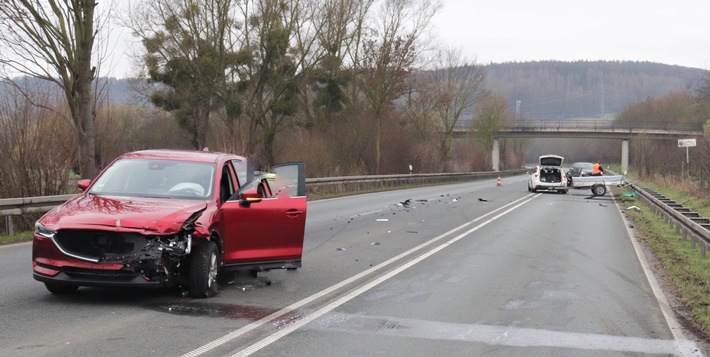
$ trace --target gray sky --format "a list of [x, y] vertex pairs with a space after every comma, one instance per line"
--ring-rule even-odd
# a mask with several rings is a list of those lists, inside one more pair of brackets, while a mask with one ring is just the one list
[[[442, 0], [443, 6], [433, 19], [434, 31], [439, 43], [458, 49], [469, 59], [481, 64], [549, 60], [574, 61], [580, 60], [645, 61], [699, 68], [710, 70], [710, 0]], [[132, 76], [137, 71], [131, 68], [130, 54], [135, 52], [136, 41], [126, 29], [116, 29], [112, 34], [112, 56], [101, 71], [104, 76], [112, 66], [110, 76], [119, 77]], [[131, 2], [124, 0], [117, 0], [123, 6]]]
[[579, 60], [617, 60], [646, 61], [706, 69], [710, 69], [710, 0], [459, 0], [443, 0], [443, 7], [433, 20], [441, 41], [452, 47], [461, 49], [468, 58], [477, 60], [478, 64], [548, 60], [574, 61]]

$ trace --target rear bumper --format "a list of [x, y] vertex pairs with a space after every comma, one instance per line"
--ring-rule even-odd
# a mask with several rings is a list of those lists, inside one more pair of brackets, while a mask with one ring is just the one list
[[549, 184], [541, 183], [537, 183], [533, 188], [537, 190], [569, 190], [569, 187], [560, 183], [547, 183]]

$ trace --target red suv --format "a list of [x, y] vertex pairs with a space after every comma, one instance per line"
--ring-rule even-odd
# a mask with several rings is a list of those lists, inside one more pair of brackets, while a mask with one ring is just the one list
[[93, 180], [80, 180], [77, 185], [82, 192], [46, 214], [36, 222], [33, 244], [32, 261], [34, 279], [44, 282], [49, 291], [56, 294], [72, 293], [80, 286], [184, 286], [192, 297], [209, 297], [218, 293], [217, 278], [219, 272], [232, 270], [265, 271], [272, 269], [295, 269], [300, 268], [307, 208], [304, 167], [301, 163], [274, 166], [270, 173], [254, 178], [245, 158], [231, 154], [201, 151], [149, 150], [124, 154], [112, 162]]

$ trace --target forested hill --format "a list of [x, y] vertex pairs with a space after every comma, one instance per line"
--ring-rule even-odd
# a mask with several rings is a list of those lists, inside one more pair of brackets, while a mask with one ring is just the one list
[[[576, 62], [543, 61], [493, 64], [486, 65], [484, 88], [508, 98], [511, 114], [515, 114], [517, 100], [519, 103], [518, 116], [523, 119], [537, 120], [541, 119], [554, 120], [574, 118], [592, 118], [609, 117], [620, 111], [628, 104], [644, 100], [649, 97], [660, 97], [674, 91], [692, 89], [706, 75], [705, 70], [700, 69], [646, 62], [598, 62], [580, 61]], [[107, 92], [110, 105], [146, 105], [146, 96], [141, 96], [135, 88], [143, 87], [138, 81], [131, 79], [102, 78], [98, 87]], [[461, 126], [471, 122], [472, 111], [464, 114], [460, 121]], [[0, 96], [5, 90], [0, 83]]]
[[521, 101], [517, 104], [519, 117], [527, 119], [546, 119], [553, 120], [573, 118], [595, 118], [612, 116], [624, 108], [628, 104], [644, 100], [649, 97], [661, 97], [670, 92], [691, 89], [706, 75], [704, 70], [700, 69], [646, 62], [631, 62], [581, 61], [575, 62], [544, 61], [540, 62], [528, 62], [493, 64], [486, 66], [485, 88], [508, 98], [512, 111], [516, 112], [516, 101]]

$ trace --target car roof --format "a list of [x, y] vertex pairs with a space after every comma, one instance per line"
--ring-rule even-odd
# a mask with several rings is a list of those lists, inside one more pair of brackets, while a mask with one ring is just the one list
[[589, 166], [587, 167], [593, 166], [593, 163], [589, 162], [575, 162], [574, 164], [573, 162], [573, 167], [578, 166]]
[[147, 159], [170, 160], [174, 160], [194, 162], [215, 163], [223, 158], [228, 159], [246, 160], [246, 158], [232, 154], [218, 152], [181, 150], [165, 149], [159, 150], [144, 150], [126, 153], [120, 156], [119, 159]]

